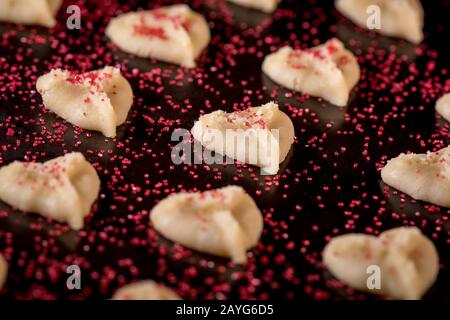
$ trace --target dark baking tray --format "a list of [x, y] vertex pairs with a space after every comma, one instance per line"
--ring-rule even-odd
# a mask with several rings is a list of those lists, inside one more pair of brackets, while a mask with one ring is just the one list
[[[330, 236], [351, 232], [376, 233], [400, 225], [417, 225], [437, 246], [442, 267], [437, 281], [424, 299], [448, 300], [450, 291], [450, 215], [448, 210], [414, 200], [385, 186], [380, 180], [379, 169], [385, 161], [401, 152], [435, 150], [449, 144], [448, 124], [434, 114], [434, 101], [450, 89], [449, 69], [450, 1], [424, 1], [426, 13], [426, 40], [419, 48], [403, 41], [385, 37], [360, 29], [338, 14], [330, 1], [284, 1], [272, 16], [216, 0], [196, 0], [188, 3], [208, 18], [212, 32], [212, 42], [198, 62], [198, 68], [190, 70], [146, 59], [138, 59], [115, 48], [104, 36], [104, 29], [110, 18], [122, 12], [171, 4], [179, 1], [94, 0], [65, 1], [58, 15], [58, 26], [51, 30], [0, 23], [0, 159], [2, 166], [14, 160], [46, 160], [70, 151], [80, 151], [96, 166], [102, 182], [101, 194], [82, 232], [71, 231], [65, 225], [48, 221], [36, 215], [19, 212], [1, 203], [0, 220], [0, 250], [9, 262], [9, 277], [0, 297], [6, 299], [90, 299], [109, 298], [117, 288], [134, 280], [151, 278], [172, 287], [185, 299], [376, 299], [372, 296], [352, 290], [335, 280], [321, 265], [321, 252]], [[149, 224], [149, 212], [156, 202], [171, 193], [183, 190], [205, 190], [229, 184], [241, 184], [255, 200], [265, 215], [265, 227], [261, 241], [245, 266], [234, 265], [226, 260], [187, 250], [160, 237]], [[278, 176], [261, 176], [258, 169], [245, 165], [212, 166], [200, 165], [173, 165], [170, 160], [171, 147], [177, 144], [169, 139], [176, 128], [190, 128], [200, 113], [220, 109], [231, 110], [264, 103], [275, 99], [295, 123], [297, 140]], [[133, 86], [135, 98], [128, 120], [119, 130], [116, 139], [105, 139], [101, 134], [76, 128], [44, 109], [35, 88], [35, 79], [54, 66], [83, 71], [105, 66], [118, 64]], [[347, 108], [336, 108], [323, 101], [280, 88], [260, 73], [264, 55], [287, 43], [304, 49], [335, 36], [339, 37], [360, 59], [362, 78]], [[82, 8], [82, 30], [65, 29], [66, 7], [75, 3]], [[66, 267], [73, 264], [81, 266], [82, 290], [68, 290]]]

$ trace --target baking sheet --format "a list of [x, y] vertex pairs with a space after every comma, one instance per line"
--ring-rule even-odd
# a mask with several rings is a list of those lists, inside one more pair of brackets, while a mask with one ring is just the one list
[[[0, 250], [9, 262], [9, 277], [0, 297], [6, 299], [108, 299], [118, 287], [139, 279], [153, 279], [172, 288], [185, 299], [376, 299], [343, 286], [321, 266], [321, 252], [330, 236], [352, 232], [376, 233], [396, 226], [417, 225], [437, 246], [442, 267], [437, 281], [424, 299], [449, 299], [449, 272], [450, 226], [448, 210], [414, 200], [385, 186], [381, 181], [378, 169], [390, 158], [406, 151], [423, 152], [440, 148], [449, 144], [448, 124], [434, 114], [434, 103], [439, 96], [450, 91], [449, 68], [449, 0], [426, 2], [426, 40], [419, 48], [397, 39], [383, 37], [356, 27], [333, 9], [332, 1], [284, 1], [272, 16], [217, 0], [183, 1], [208, 18], [212, 32], [212, 42], [195, 69], [189, 70], [123, 53], [105, 38], [104, 29], [110, 18], [122, 12], [171, 4], [180, 1], [79, 1], [65, 1], [58, 15], [59, 25], [50, 30], [0, 23], [0, 159], [2, 166], [14, 160], [42, 161], [73, 151], [81, 151], [96, 168], [102, 181], [100, 197], [81, 232], [71, 231], [66, 225], [56, 223], [0, 205]], [[173, 244], [156, 233], [149, 222], [149, 212], [156, 202], [171, 193], [186, 190], [205, 190], [229, 184], [241, 185], [254, 198], [266, 218], [261, 243], [252, 251], [247, 266], [237, 266], [224, 259], [204, 255]], [[200, 113], [221, 109], [230, 111], [258, 105], [275, 99], [294, 122], [297, 140], [278, 176], [261, 176], [257, 168], [245, 165], [173, 165], [170, 160], [172, 132], [178, 128], [189, 129]], [[115, 139], [106, 139], [101, 134], [76, 128], [44, 109], [34, 85], [37, 77], [55, 67], [84, 71], [106, 66], [117, 65], [133, 86], [135, 100], [127, 122], [121, 126]], [[312, 98], [280, 88], [261, 73], [261, 63], [265, 55], [286, 44], [301, 48], [319, 44], [334, 36], [340, 38], [359, 58], [363, 76], [347, 108], [337, 108], [319, 99]], [[82, 30], [65, 29], [66, 9], [71, 3], [82, 7]], [[67, 290], [67, 265], [81, 266], [82, 290]]]

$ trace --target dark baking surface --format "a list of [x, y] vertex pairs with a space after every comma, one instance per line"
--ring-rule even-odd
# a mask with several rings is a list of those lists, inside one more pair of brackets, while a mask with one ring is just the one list
[[[154, 1], [81, 0], [65, 2], [58, 15], [58, 26], [50, 30], [0, 23], [0, 161], [2, 166], [14, 160], [43, 161], [71, 151], [80, 151], [94, 164], [102, 181], [100, 197], [81, 232], [70, 231], [67, 226], [0, 205], [0, 251], [9, 261], [9, 277], [0, 297], [8, 299], [88, 299], [109, 298], [118, 287], [138, 279], [154, 279], [174, 289], [185, 299], [375, 299], [369, 295], [354, 291], [336, 281], [320, 264], [322, 250], [330, 236], [351, 232], [377, 233], [396, 226], [417, 225], [437, 246], [442, 267], [437, 281], [424, 299], [448, 300], [450, 293], [450, 211], [414, 200], [384, 185], [378, 171], [387, 159], [406, 151], [421, 152], [438, 149], [449, 144], [448, 124], [434, 114], [434, 104], [437, 98], [450, 90], [449, 64], [450, 0], [426, 1], [426, 40], [419, 48], [397, 39], [383, 37], [356, 27], [333, 9], [332, 1], [284, 1], [272, 16], [214, 0], [190, 1], [191, 8], [207, 16], [212, 32], [212, 42], [193, 70], [133, 57], [118, 50], [104, 37], [104, 28], [111, 17], [130, 10], [168, 5], [179, 1]], [[230, 166], [173, 165], [170, 159], [171, 135], [176, 128], [190, 128], [201, 111], [241, 109], [262, 104], [275, 99], [295, 123], [297, 141], [277, 177], [260, 176], [258, 169], [245, 165]], [[229, 184], [241, 184], [255, 200], [265, 216], [265, 229], [259, 246], [252, 251], [247, 266], [236, 266], [226, 260], [187, 250], [160, 237], [149, 224], [149, 212], [156, 202], [171, 193], [186, 190], [205, 190]], [[119, 65], [133, 87], [135, 98], [127, 123], [120, 127], [116, 139], [106, 139], [99, 133], [85, 131], [74, 127], [43, 108], [41, 98], [35, 91], [35, 78], [56, 66], [82, 71], [98, 68], [106, 65]], [[336, 36], [360, 58], [362, 77], [347, 108], [339, 109], [325, 102], [280, 88], [260, 73], [263, 56], [286, 43], [304, 49]], [[77, 3], [82, 9], [82, 30], [65, 30], [66, 6]], [[66, 266], [78, 264], [82, 272], [82, 289], [71, 291], [66, 288]]]

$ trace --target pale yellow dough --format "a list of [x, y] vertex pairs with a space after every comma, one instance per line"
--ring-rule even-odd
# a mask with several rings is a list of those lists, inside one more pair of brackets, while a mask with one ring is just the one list
[[436, 111], [446, 120], [450, 122], [450, 93], [448, 93], [441, 97], [436, 103]]
[[360, 78], [360, 68], [356, 58], [350, 51], [346, 50], [342, 42], [337, 39], [332, 39], [321, 45], [305, 50], [295, 50], [288, 46], [286, 46], [273, 53], [268, 55], [264, 60], [262, 67], [263, 72], [275, 82], [289, 89], [308, 94], [313, 96], [320, 97], [338, 106], [343, 106], [347, 105], [351, 90], [356, 85]]
[[397, 157], [389, 160], [385, 166], [381, 171], [381, 175], [383, 182], [407, 194], [417, 200], [421, 200], [445, 207], [450, 207], [450, 147], [446, 147], [436, 152], [429, 152], [426, 154], [401, 154]]
[[247, 7], [255, 9], [262, 11], [266, 13], [270, 13], [274, 11], [277, 7], [280, 1], [281, 0], [229, 0], [227, 1], [232, 2], [241, 6]]
[[417, 44], [423, 41], [424, 11], [420, 0], [336, 0], [335, 4], [337, 9], [346, 17], [361, 27], [367, 28], [367, 22], [372, 12], [367, 12], [370, 5], [377, 5], [380, 9], [380, 15], [381, 29], [372, 29], [382, 34], [405, 39], [413, 43]]
[[151, 280], [143, 280], [125, 286], [121, 288], [116, 291], [112, 298], [114, 300], [181, 300], [181, 298], [174, 292], [170, 289], [164, 286], [160, 285], [155, 282]]
[[164, 7], [149, 11], [128, 12], [112, 19], [108, 25], [106, 31], [106, 35], [122, 50], [144, 58], [151, 58], [191, 68], [196, 66], [195, 60], [208, 45], [211, 37], [209, 27], [204, 17], [190, 9], [187, 5], [181, 4]]
[[75, 125], [85, 129], [99, 131], [107, 137], [116, 137], [116, 128], [125, 122], [133, 101], [133, 94], [132, 89], [129, 83], [121, 74], [119, 69], [112, 67], [105, 67], [105, 68], [80, 74], [76, 74], [67, 70], [55, 69], [48, 73], [38, 78], [36, 87], [38, 92], [42, 95], [44, 106], [66, 120]]
[[192, 136], [206, 148], [217, 152], [244, 163], [249, 163], [261, 167], [268, 174], [276, 174], [279, 169], [279, 164], [284, 161], [294, 141], [295, 136], [293, 123], [290, 119], [284, 112], [280, 111], [277, 104], [271, 102], [262, 106], [249, 108], [238, 112], [228, 113], [219, 110], [202, 116], [195, 123], [191, 130]]
[[[420, 299], [436, 280], [439, 268], [439, 258], [434, 244], [415, 227], [399, 227], [384, 232], [378, 237], [362, 234], [348, 234], [335, 237], [328, 243], [323, 252], [323, 260], [325, 265], [335, 277], [353, 288], [398, 299], [413, 300]], [[367, 271], [369, 266], [379, 266], [381, 285], [380, 289], [369, 289], [367, 282], [372, 273]]]
[[2, 288], [6, 281], [8, 269], [8, 265], [7, 262], [1, 254], [0, 255], [0, 289]]
[[90, 212], [91, 206], [97, 198], [100, 187], [100, 181], [96, 171], [81, 153], [69, 153], [64, 156], [53, 159], [43, 163], [14, 161], [0, 169], [0, 199], [12, 206], [24, 211], [36, 213], [53, 219], [59, 222], [67, 223], [72, 229], [78, 230], [84, 227], [84, 219]]
[[56, 25], [55, 17], [62, 4], [63, 0], [0, 0], [0, 21], [5, 21], [18, 24], [33, 25], [39, 25], [50, 28]]
[[168, 239], [192, 249], [214, 255], [232, 258], [237, 263], [245, 263], [247, 259], [246, 251], [258, 243], [263, 227], [263, 219], [260, 211], [251, 197], [239, 186], [229, 186], [224, 188], [203, 192], [174, 194], [159, 202], [150, 213], [150, 217], [155, 229]]

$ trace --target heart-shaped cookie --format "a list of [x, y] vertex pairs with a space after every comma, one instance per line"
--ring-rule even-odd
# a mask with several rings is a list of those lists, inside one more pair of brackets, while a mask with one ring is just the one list
[[236, 263], [245, 263], [247, 259], [246, 251], [256, 245], [259, 240], [263, 227], [263, 219], [260, 211], [251, 197], [239, 186], [229, 186], [224, 188], [204, 192], [190, 193], [180, 193], [172, 195], [161, 201], [151, 210], [150, 217], [155, 229], [168, 239], [193, 249], [214, 255], [232, 258]]
[[44, 106], [66, 120], [73, 124], [85, 129], [99, 131], [103, 133], [106, 137], [116, 137], [116, 127], [125, 122], [133, 100], [133, 93], [130, 84], [121, 74], [119, 69], [111, 67], [106, 67], [102, 69], [81, 74], [76, 74], [66, 70], [56, 69], [40, 77], [37, 81], [37, 90], [42, 96]]
[[383, 182], [409, 195], [416, 200], [421, 200], [445, 207], [450, 207], [450, 147], [446, 147], [436, 152], [429, 152], [426, 154], [401, 154], [397, 157], [389, 160], [385, 166], [381, 171], [381, 175]]
[[436, 103], [436, 110], [445, 120], [450, 121], [450, 93], [448, 93], [441, 97]]
[[195, 60], [207, 46], [210, 40], [210, 31], [207, 23], [203, 16], [193, 11], [187, 5], [182, 4], [164, 7], [149, 11], [128, 12], [112, 19], [108, 25], [106, 31], [106, 35], [122, 50], [144, 58], [151, 58], [188, 67], [195, 67]]
[[274, 11], [280, 1], [281, 0], [227, 0], [241, 6], [247, 7], [255, 9], [260, 10], [266, 13], [270, 13]]
[[[328, 243], [323, 252], [323, 262], [335, 277], [355, 289], [388, 296], [398, 299], [420, 299], [435, 281], [438, 273], [439, 265], [439, 258], [434, 244], [415, 227], [400, 227], [381, 233], [379, 237], [362, 234], [349, 234], [335, 237]], [[371, 288], [368, 283], [372, 265], [380, 269], [380, 288]]]
[[274, 53], [268, 55], [264, 60], [262, 67], [263, 72], [275, 82], [287, 88], [314, 96], [323, 98], [338, 106], [346, 106], [349, 98], [350, 92], [359, 80], [360, 76], [360, 69], [356, 58], [350, 51], [346, 50], [342, 42], [337, 39], [332, 39], [321, 45], [305, 50], [295, 50], [287, 45]]
[[[374, 27], [371, 29], [382, 34], [395, 37], [403, 38], [413, 43], [418, 44], [423, 40], [424, 10], [419, 0], [336, 0], [336, 7], [343, 15], [361, 27], [367, 28], [371, 25], [372, 19], [375, 23], [379, 18], [379, 26], [373, 23]], [[374, 16], [379, 14], [379, 17]]]
[[55, 17], [64, 0], [0, 0], [0, 21], [6, 21], [19, 24], [32, 25], [39, 25], [50, 28], [56, 25]]
[[100, 185], [100, 180], [95, 170], [90, 163], [86, 161], [82, 153], [69, 153], [64, 156], [53, 159], [43, 163], [28, 163], [17, 161], [0, 168], [0, 199], [8, 204], [21, 210], [40, 214], [45, 217], [49, 217], [57, 221], [69, 223], [70, 227], [77, 230], [83, 228], [84, 223], [83, 219], [90, 213], [91, 206], [98, 196]]
[[249, 108], [245, 110], [236, 112], [228, 113], [219, 110], [202, 116], [195, 123], [191, 131], [193, 137], [197, 140], [207, 149], [236, 160], [258, 166], [262, 168], [266, 174], [276, 174], [279, 169], [279, 164], [284, 161], [294, 141], [295, 136], [293, 123], [290, 119], [284, 112], [280, 111], [277, 104], [272, 102], [262, 106]]
[[151, 280], [143, 280], [125, 286], [121, 288], [116, 291], [112, 298], [114, 300], [181, 300], [181, 298], [174, 292], [170, 289]]
[[8, 269], [8, 265], [6, 261], [2, 255], [0, 253], [0, 289], [2, 288], [6, 280], [7, 276]]

